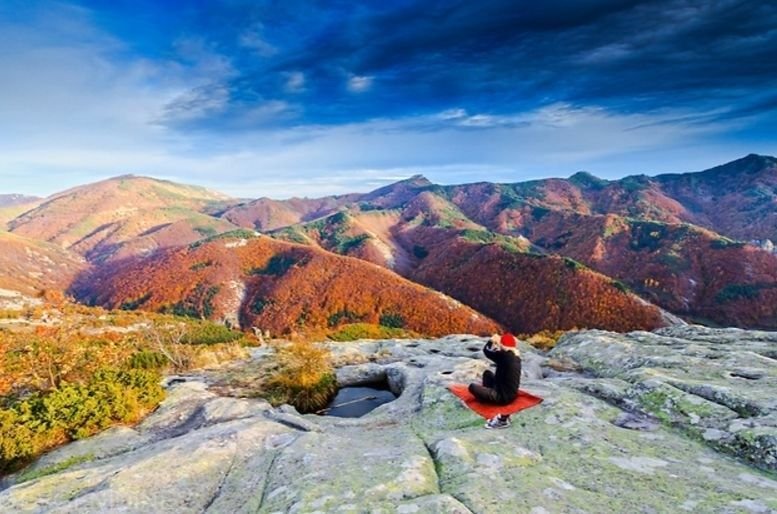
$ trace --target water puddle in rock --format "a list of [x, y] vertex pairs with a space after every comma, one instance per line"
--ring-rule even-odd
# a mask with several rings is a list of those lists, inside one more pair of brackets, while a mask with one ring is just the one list
[[318, 413], [323, 415], [350, 418], [354, 418], [363, 416], [379, 406], [392, 401], [397, 397], [389, 390], [381, 385], [376, 385], [375, 387], [365, 386], [344, 387], [339, 390], [336, 396], [325, 409]]

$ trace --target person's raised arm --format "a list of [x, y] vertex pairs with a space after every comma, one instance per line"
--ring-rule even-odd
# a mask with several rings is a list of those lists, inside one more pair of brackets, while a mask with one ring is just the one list
[[502, 351], [495, 345], [494, 345], [492, 341], [488, 341], [482, 350], [487, 358], [495, 363], [499, 361], [502, 355]]

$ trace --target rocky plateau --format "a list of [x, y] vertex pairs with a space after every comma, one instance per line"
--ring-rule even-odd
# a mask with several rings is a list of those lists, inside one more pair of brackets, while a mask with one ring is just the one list
[[591, 330], [567, 334], [548, 355], [522, 344], [523, 388], [546, 399], [541, 405], [516, 414], [509, 430], [484, 430], [483, 421], [447, 390], [449, 383], [474, 381], [488, 365], [481, 352], [484, 339], [463, 335], [431, 340], [397, 340], [330, 343], [341, 386], [385, 381], [398, 398], [361, 417], [352, 419], [300, 414], [288, 406], [273, 408], [265, 400], [245, 397], [246, 389], [225, 386], [237, 377], [250, 378], [272, 349], [256, 348], [251, 358], [228, 369], [166, 378], [168, 396], [161, 406], [138, 426], [116, 428], [57, 449], [0, 485], [0, 512], [210, 512], [310, 513], [314, 512], [469, 513], [592, 513], [621, 512], [774, 513], [777, 505], [777, 333], [679, 326], [648, 332], [615, 333]]

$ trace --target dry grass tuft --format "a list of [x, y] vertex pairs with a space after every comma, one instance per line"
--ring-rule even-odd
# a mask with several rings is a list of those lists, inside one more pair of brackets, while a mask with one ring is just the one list
[[289, 403], [303, 413], [314, 412], [323, 408], [334, 396], [338, 388], [334, 371], [331, 362], [329, 350], [316, 345], [302, 342], [291, 342], [277, 345], [275, 349], [275, 368], [266, 381], [264, 389], [267, 393], [269, 401], [275, 405]]

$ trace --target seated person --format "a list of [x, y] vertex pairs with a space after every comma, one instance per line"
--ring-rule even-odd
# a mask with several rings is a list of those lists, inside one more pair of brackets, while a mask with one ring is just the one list
[[[501, 336], [495, 335], [485, 344], [483, 351], [487, 358], [496, 363], [496, 372], [487, 369], [483, 374], [482, 384], [469, 384], [469, 390], [478, 401], [500, 405], [507, 405], [514, 401], [518, 394], [521, 375], [521, 361], [520, 354], [516, 346], [517, 340], [513, 335], [506, 333]], [[486, 428], [506, 428], [511, 425], [509, 416], [499, 414], [486, 423]]]

